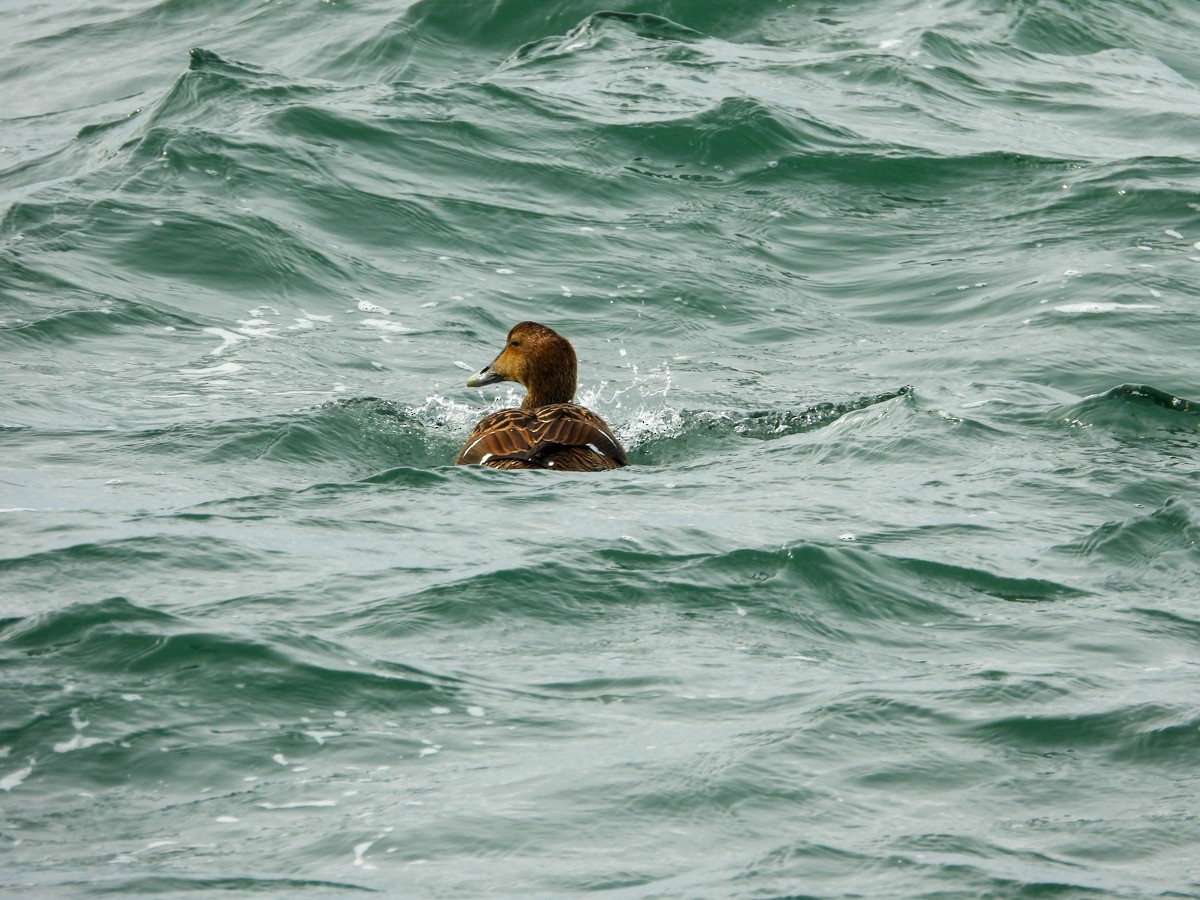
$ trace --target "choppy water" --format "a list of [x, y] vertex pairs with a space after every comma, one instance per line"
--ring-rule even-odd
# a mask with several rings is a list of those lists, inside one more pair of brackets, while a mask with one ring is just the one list
[[[225, 2], [121, 0], [106, 5], [4, 3], [0, 163], [0, 889], [8, 896], [205, 893], [332, 896], [362, 888], [394, 896], [831, 897], [1200, 897], [1200, 325], [1200, 6], [1162, 0], [860, 0], [817, 4], [686, 2]], [[614, 423], [636, 465], [600, 476], [496, 472], [449, 465], [473, 421], [519, 394], [461, 387], [517, 320], [539, 319], [572, 338], [581, 359], [581, 397]]]

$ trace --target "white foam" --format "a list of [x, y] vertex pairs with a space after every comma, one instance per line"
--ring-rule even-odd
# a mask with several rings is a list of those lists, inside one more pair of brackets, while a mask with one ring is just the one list
[[239, 364], [231, 362], [227, 362], [209, 367], [193, 369], [183, 369], [179, 370], [179, 374], [189, 377], [202, 378], [216, 376], [232, 375], [245, 370], [245, 367]]
[[245, 335], [238, 334], [221, 328], [211, 327], [202, 329], [203, 332], [215, 335], [221, 338], [223, 342], [220, 346], [209, 352], [209, 355], [215, 356], [220, 355], [230, 347], [246, 339]]
[[[421, 423], [441, 427], [447, 427], [465, 433], [483, 415], [502, 408], [518, 405], [520, 401], [515, 387], [510, 386], [508, 390], [495, 395], [492, 400], [484, 405], [462, 403], [437, 395], [431, 395], [419, 406], [407, 407], [405, 411]], [[476, 393], [477, 398], [484, 396]]]
[[84, 737], [82, 732], [90, 723], [80, 715], [78, 708], [70, 710], [70, 720], [76, 733], [69, 740], [54, 744], [53, 748], [56, 753], [65, 753], [107, 742], [102, 739]]
[[681, 414], [671, 407], [654, 408], [640, 407], [627, 422], [617, 428], [619, 436], [628, 449], [635, 448], [641, 444], [653, 439], [678, 437], [683, 432], [684, 426]]
[[359, 299], [357, 302], [357, 309], [363, 312], [374, 313], [385, 315], [391, 315], [390, 310], [365, 300]]
[[1076, 314], [1091, 314], [1118, 311], [1131, 311], [1154, 310], [1160, 309], [1160, 306], [1153, 304], [1102, 302], [1085, 302], [1087, 303], [1067, 304], [1054, 307], [1057, 312]]
[[238, 333], [250, 337], [276, 337], [278, 332], [278, 328], [263, 320], [257, 319], [252, 319], [248, 320], [238, 320], [237, 323], [240, 327], [237, 330]]
[[257, 807], [268, 810], [282, 810], [306, 808], [328, 808], [337, 806], [337, 801], [333, 800], [312, 800], [308, 801], [298, 801], [283, 803], [278, 803], [264, 802], [257, 804]]
[[376, 842], [373, 840], [358, 844], [353, 848], [354, 856], [354, 865], [369, 868], [375, 868], [366, 863], [364, 858], [366, 851]]
[[18, 786], [32, 773], [36, 759], [31, 757], [27, 766], [23, 768], [0, 777], [0, 790], [7, 792]]
[[88, 748], [97, 744], [106, 743], [103, 739], [85, 737], [80, 733], [76, 733], [72, 738], [67, 741], [54, 744], [53, 748], [55, 752], [60, 754]]
[[301, 732], [316, 741], [319, 745], [325, 743], [326, 739], [333, 737], [339, 737], [342, 733], [331, 731], [323, 731], [314, 730]]
[[398, 322], [390, 322], [384, 319], [377, 319], [373, 318], [363, 320], [363, 324], [372, 327], [391, 333], [413, 333], [414, 330], [405, 327]]

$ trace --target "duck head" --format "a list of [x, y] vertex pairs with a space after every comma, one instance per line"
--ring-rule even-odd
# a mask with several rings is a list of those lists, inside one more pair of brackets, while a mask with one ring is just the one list
[[526, 386], [527, 393], [521, 408], [532, 409], [551, 404], [572, 402], [576, 388], [577, 368], [576, 356], [570, 341], [551, 329], [535, 322], [522, 322], [512, 328], [507, 337], [505, 347], [496, 358], [467, 381], [467, 387], [479, 387], [508, 380]]

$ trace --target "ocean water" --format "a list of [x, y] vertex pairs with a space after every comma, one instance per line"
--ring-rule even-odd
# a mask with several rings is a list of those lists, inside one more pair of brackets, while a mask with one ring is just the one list
[[[4, 2], [0, 86], [0, 893], [11, 897], [196, 895], [697, 898], [868, 897], [1200, 897], [1200, 6], [1184, 0], [926, 0], [554, 1]], [[519, 401], [520, 389], [463, 386], [524, 318], [554, 326], [577, 346], [581, 399], [606, 417], [630, 449], [630, 468], [588, 475], [453, 468], [456, 449], [482, 413]]]

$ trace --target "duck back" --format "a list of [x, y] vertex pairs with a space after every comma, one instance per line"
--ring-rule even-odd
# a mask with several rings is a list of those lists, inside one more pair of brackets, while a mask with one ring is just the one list
[[473, 429], [456, 461], [456, 465], [477, 464], [500, 469], [553, 469], [563, 471], [595, 471], [618, 468], [628, 464], [627, 453], [603, 419], [588, 409], [573, 403], [556, 403], [534, 409], [514, 408], [501, 410], [482, 419]]

